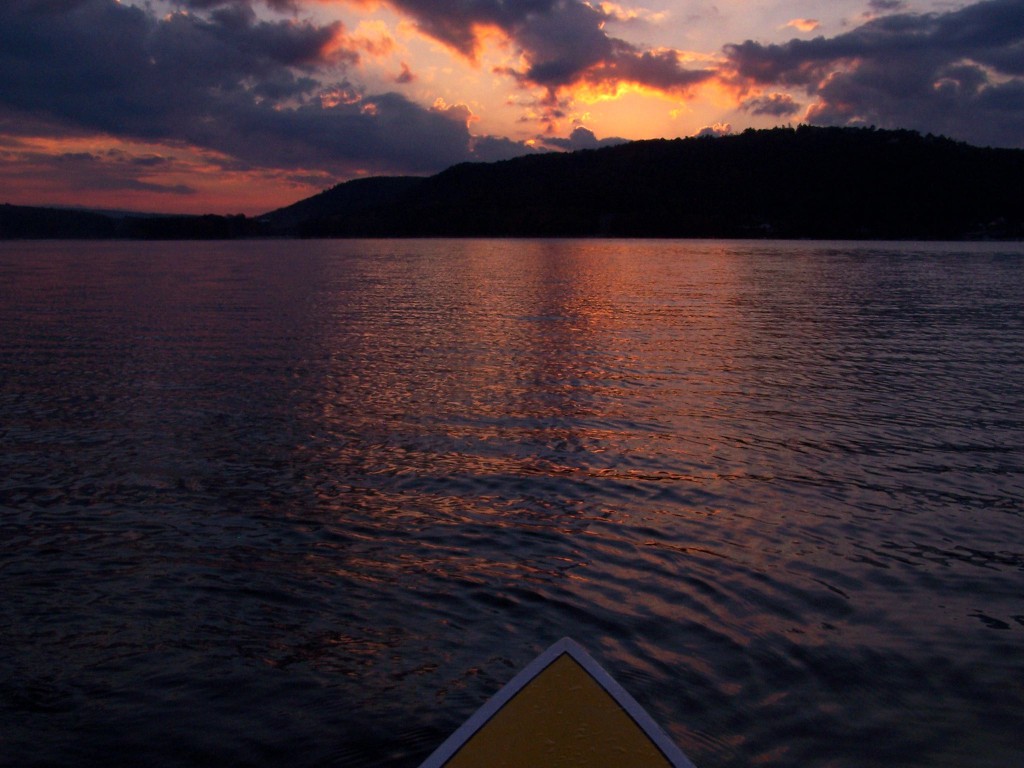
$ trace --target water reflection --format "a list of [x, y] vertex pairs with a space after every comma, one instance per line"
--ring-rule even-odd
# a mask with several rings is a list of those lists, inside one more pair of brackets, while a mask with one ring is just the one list
[[6, 754], [54, 763], [102, 764], [110, 751], [144, 764], [413, 765], [524, 662], [563, 633], [583, 639], [702, 765], [860, 765], [1004, 764], [1017, 753], [1015, 716], [1024, 702], [1019, 656], [1024, 480], [1021, 440], [1024, 405], [1024, 288], [1020, 247], [574, 241], [382, 241], [303, 243], [3, 245], [0, 307], [0, 571], [6, 599], [0, 624], [0, 716], [9, 724]]

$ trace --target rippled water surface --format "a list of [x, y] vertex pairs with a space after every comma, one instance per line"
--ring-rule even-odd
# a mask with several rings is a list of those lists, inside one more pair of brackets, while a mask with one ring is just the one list
[[563, 634], [579, 639], [663, 725], [700, 768], [1024, 765], [1024, 245], [553, 241], [240, 242], [242, 243], [7, 243], [0, 246], [0, 759], [3, 766], [414, 766], [519, 668]]

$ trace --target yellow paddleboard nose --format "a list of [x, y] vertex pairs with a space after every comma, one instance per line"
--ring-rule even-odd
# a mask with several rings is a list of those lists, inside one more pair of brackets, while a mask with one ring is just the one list
[[580, 645], [565, 637], [538, 657], [495, 695], [426, 760], [420, 768], [693, 768], [692, 764], [639, 705]]

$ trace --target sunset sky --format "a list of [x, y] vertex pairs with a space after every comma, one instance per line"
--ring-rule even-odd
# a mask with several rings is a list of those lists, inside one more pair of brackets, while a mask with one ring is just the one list
[[643, 4], [566, 0], [1, 0], [0, 16], [0, 204], [65, 205], [173, 212], [259, 214], [360, 175], [429, 174], [466, 160], [495, 160], [535, 151], [584, 148], [615, 140], [686, 136], [801, 123], [911, 128], [985, 145], [1024, 148], [1024, 2], [1015, 0], [968, 3], [933, 0], [644, 0]]

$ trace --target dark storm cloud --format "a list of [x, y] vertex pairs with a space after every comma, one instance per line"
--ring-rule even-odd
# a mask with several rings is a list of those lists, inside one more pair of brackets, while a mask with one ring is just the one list
[[472, 140], [472, 159], [481, 162], [491, 162], [503, 160], [533, 152], [532, 148], [520, 142], [503, 137], [493, 136], [475, 136]]
[[[0, 124], [12, 125], [27, 116], [34, 130], [45, 124], [53, 136], [93, 131], [130, 139], [184, 142], [225, 153], [242, 165], [284, 167], [316, 167], [341, 173], [356, 167], [379, 171], [427, 172], [473, 157], [465, 114], [421, 107], [397, 94], [365, 95], [344, 80], [344, 68], [358, 56], [341, 45], [342, 25], [337, 22], [323, 25], [297, 20], [269, 21], [258, 19], [247, 2], [191, 2], [204, 12], [175, 13], [159, 18], [147, 8], [122, 5], [112, 0], [5, 0], [0, 11]], [[342, 92], [346, 98], [327, 98]]]
[[679, 52], [670, 49], [641, 51], [631, 47], [621, 47], [613, 59], [594, 68], [588, 75], [588, 79], [596, 82], [622, 80], [665, 91], [673, 91], [686, 88], [709, 79], [713, 76], [712, 70], [688, 70], [683, 67]]
[[0, 67], [7, 76], [0, 81], [0, 104], [41, 114], [60, 121], [151, 138], [177, 134], [196, 122], [215, 116], [225, 103], [257, 99], [249, 84], [264, 81], [285, 98], [302, 96], [315, 87], [317, 81], [301, 75], [325, 57], [325, 49], [339, 29], [337, 24], [319, 28], [307, 23], [259, 22], [245, 9], [221, 9], [209, 18], [178, 13], [159, 20], [140, 8], [120, 5], [112, 0], [80, 0], [60, 10], [51, 3], [17, 0], [0, 8]]
[[524, 70], [512, 72], [522, 82], [545, 87], [552, 91], [579, 83], [606, 83], [629, 82], [669, 91], [680, 91], [711, 77], [712, 73], [704, 70], [690, 70], [684, 67], [677, 52], [647, 50], [609, 35], [604, 27], [616, 17], [579, 0], [467, 0], [458, 4], [445, 0], [392, 0], [392, 5], [412, 15], [422, 31], [468, 56], [474, 56], [477, 44], [476, 27], [495, 27], [501, 30], [522, 50], [527, 64]]
[[880, 17], [838, 37], [795, 40], [779, 45], [763, 45], [752, 41], [724, 47], [737, 81], [762, 85], [799, 87], [818, 100], [807, 112], [808, 121], [825, 124], [869, 123], [885, 127], [913, 128], [952, 136], [977, 143], [1024, 147], [1024, 4], [1018, 0], [989, 0], [943, 14], [898, 14]]
[[493, 26], [508, 32], [532, 17], [547, 17], [556, 6], [567, 4], [559, 0], [516, 0], [510, 3], [503, 0], [462, 0], [456, 3], [449, 0], [392, 0], [391, 4], [416, 18], [418, 26], [423, 32], [468, 56], [473, 56], [477, 43], [475, 26]]
[[766, 96], [751, 98], [744, 101], [740, 105], [742, 109], [756, 115], [771, 115], [777, 117], [785, 117], [794, 115], [800, 111], [800, 105], [788, 94], [773, 93]]
[[332, 163], [369, 165], [383, 171], [426, 172], [435, 171], [469, 158], [470, 137], [466, 123], [441, 110], [427, 110], [399, 95], [393, 93], [362, 97], [358, 101], [326, 107], [313, 103], [290, 109], [274, 111], [252, 104], [241, 105], [232, 111], [230, 123], [220, 122], [202, 129], [197, 143], [215, 148], [258, 165], [282, 167], [322, 167]]
[[541, 14], [525, 16], [506, 30], [523, 49], [529, 62], [529, 68], [522, 73], [527, 80], [548, 87], [556, 87], [574, 82], [590, 67], [616, 57], [621, 42], [608, 37], [600, 27], [603, 13], [577, 2], [562, 2], [554, 5]]
[[[251, 7], [257, 0], [173, 0], [178, 7], [199, 10], [206, 10], [218, 7], [231, 6], [240, 6]], [[299, 9], [299, 0], [260, 0], [262, 4], [278, 12], [286, 12], [297, 13]]]

